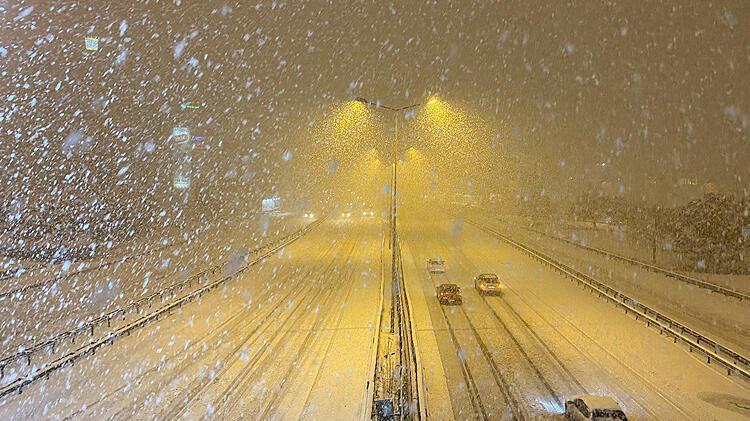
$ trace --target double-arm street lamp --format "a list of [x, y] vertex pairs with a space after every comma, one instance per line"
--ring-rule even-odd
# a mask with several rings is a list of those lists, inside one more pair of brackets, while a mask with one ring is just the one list
[[[394, 124], [394, 134], [392, 144], [393, 168], [391, 184], [390, 233], [391, 240], [390, 244], [392, 253], [391, 258], [391, 289], [390, 332], [395, 335], [400, 351], [400, 359], [397, 359], [400, 369], [400, 378], [398, 390], [383, 391], [380, 402], [387, 401], [393, 403], [395, 398], [398, 402], [398, 407], [402, 417], [412, 411], [409, 406], [415, 397], [410, 390], [409, 384], [415, 380], [412, 376], [412, 359], [408, 355], [408, 345], [410, 334], [404, 322], [409, 316], [405, 313], [404, 302], [401, 295], [405, 288], [403, 279], [399, 274], [397, 254], [397, 235], [396, 231], [397, 221], [398, 151], [398, 130], [400, 113], [424, 105], [421, 103], [417, 103], [400, 107], [393, 107], [369, 100], [358, 96], [355, 101], [360, 103], [367, 107], [374, 106], [376, 109], [395, 113]], [[424, 104], [429, 112], [438, 111], [440, 101], [433, 96]], [[378, 362], [379, 372], [383, 374], [383, 368]], [[393, 376], [388, 369], [387, 375]], [[405, 380], [405, 376], [412, 380]]]
[[393, 171], [391, 183], [391, 206], [390, 210], [391, 238], [391, 246], [392, 252], [395, 256], [396, 236], [395, 237], [396, 228], [397, 200], [396, 195], [397, 187], [398, 135], [398, 127], [399, 115], [398, 113], [412, 109], [423, 104], [417, 103], [400, 107], [393, 107], [382, 104], [378, 102], [374, 102], [362, 97], [357, 97], [355, 100], [367, 106], [373, 106], [377, 109], [396, 113], [394, 121], [394, 135], [392, 144], [393, 164]]

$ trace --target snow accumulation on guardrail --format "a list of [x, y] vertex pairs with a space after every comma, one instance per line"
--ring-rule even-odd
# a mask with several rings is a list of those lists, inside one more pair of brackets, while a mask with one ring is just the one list
[[400, 244], [397, 236], [395, 257], [396, 257], [394, 274], [397, 278], [399, 294], [398, 294], [400, 314], [399, 319], [399, 328], [401, 341], [402, 365], [408, 379], [408, 389], [403, 396], [407, 402], [401, 402], [403, 410], [409, 413], [412, 419], [427, 419], [424, 379], [422, 377], [422, 365], [416, 341], [416, 331], [413, 325], [412, 308], [406, 287], [403, 272], [403, 265]]
[[[61, 280], [72, 278], [74, 276], [108, 267], [115, 264], [119, 264], [135, 258], [140, 257], [163, 250], [167, 248], [184, 244], [191, 241], [192, 237], [190, 238], [170, 241], [165, 243], [160, 241], [156, 247], [148, 247], [143, 251], [127, 255], [112, 257], [106, 257], [101, 261], [91, 266], [88, 266], [82, 269], [72, 271], [64, 275], [59, 274], [47, 279], [13, 288], [0, 292], [0, 301], [22, 295], [27, 292]], [[8, 274], [0, 276], [0, 280], [12, 278], [15, 274]], [[37, 271], [41, 266], [33, 268]]]
[[[110, 344], [120, 337], [128, 335], [133, 331], [150, 323], [191, 301], [216, 288], [300, 238], [323, 221], [321, 218], [297, 231], [254, 249], [252, 253], [255, 258], [233, 273], [215, 281], [204, 285], [175, 300], [124, 325], [96, 340], [90, 342], [64, 355], [49, 363], [45, 363], [38, 367], [31, 368], [29, 373], [14, 380], [0, 388], [0, 398], [15, 392], [19, 392], [27, 385], [64, 367], [72, 365], [79, 359], [96, 352], [100, 347]], [[76, 328], [61, 333], [0, 359], [0, 378], [4, 377], [6, 367], [20, 360], [25, 361], [28, 367], [32, 367], [31, 358], [35, 354], [45, 350], [55, 351], [55, 347], [63, 340], [68, 339], [74, 340], [77, 335], [88, 331], [93, 336], [95, 327], [106, 324], [109, 328], [113, 319], [124, 316], [131, 312], [139, 312], [142, 308], [149, 307], [157, 300], [163, 302], [165, 297], [169, 297], [200, 280], [207, 283], [209, 274], [215, 274], [223, 265], [219, 264], [201, 271], [180, 282], [95, 318]]]
[[674, 338], [675, 343], [679, 341], [688, 346], [691, 352], [695, 350], [706, 357], [708, 363], [718, 363], [727, 369], [727, 375], [736, 374], [750, 381], [750, 359], [706, 336], [674, 320], [603, 283], [566, 265], [547, 255], [531, 248], [493, 229], [476, 222], [467, 220], [468, 223], [504, 241], [514, 247], [560, 272], [576, 282], [612, 302], [648, 325], [659, 329], [660, 334], [665, 334]]
[[583, 249], [591, 251], [616, 259], [639, 266], [648, 270], [666, 275], [675, 279], [728, 296], [736, 298], [742, 301], [750, 302], [750, 295], [728, 288], [721, 286], [699, 279], [684, 275], [665, 268], [661, 267], [605, 250], [581, 244], [574, 241], [540, 231], [529, 227], [524, 227], [528, 230], [547, 237], [570, 244]]

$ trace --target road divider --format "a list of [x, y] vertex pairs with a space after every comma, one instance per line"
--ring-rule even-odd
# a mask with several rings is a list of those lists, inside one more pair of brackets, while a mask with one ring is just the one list
[[384, 308], [384, 296], [386, 276], [387, 271], [386, 267], [391, 268], [386, 263], [386, 259], [385, 255], [387, 247], [385, 230], [383, 230], [381, 245], [379, 266], [380, 270], [379, 303], [375, 319], [374, 333], [368, 372], [372, 374], [366, 385], [363, 400], [366, 403], [360, 418], [363, 421], [368, 421], [372, 419], [375, 397], [375, 389], [377, 385], [378, 377], [378, 357], [381, 344], [381, 339]]
[[426, 393], [423, 374], [423, 367], [418, 346], [416, 329], [413, 324], [413, 311], [406, 287], [403, 272], [403, 264], [400, 243], [397, 236], [396, 245], [396, 270], [395, 275], [397, 276], [399, 293], [399, 333], [401, 341], [402, 362], [407, 361], [402, 367], [409, 379], [408, 384], [408, 411], [409, 419], [428, 419], [428, 414], [426, 406]]
[[[427, 419], [428, 415], [425, 403], [426, 391], [423, 376], [423, 368], [416, 339], [417, 335], [412, 322], [412, 309], [404, 281], [402, 255], [397, 235], [393, 229], [394, 241], [390, 244], [396, 248], [391, 251], [391, 263], [382, 266], [390, 268], [390, 310], [389, 337], [393, 341], [379, 341], [379, 357], [375, 369], [374, 385], [378, 386], [374, 394], [369, 396], [372, 407], [370, 414], [372, 418], [401, 420], [410, 419]], [[395, 351], [387, 354], [383, 351], [390, 351], [390, 346]]]

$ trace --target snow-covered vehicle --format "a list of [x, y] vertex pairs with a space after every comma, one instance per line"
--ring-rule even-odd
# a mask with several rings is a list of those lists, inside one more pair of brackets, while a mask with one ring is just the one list
[[502, 295], [502, 287], [500, 283], [497, 275], [493, 273], [484, 273], [477, 275], [474, 279], [474, 284], [476, 288], [480, 295]]
[[445, 273], [445, 264], [441, 257], [437, 257], [433, 259], [433, 258], [427, 260], [427, 268], [428, 272], [432, 274], [439, 273]]
[[462, 305], [462, 296], [461, 291], [459, 286], [455, 284], [441, 284], [436, 288], [437, 292], [437, 297], [441, 305]]
[[565, 413], [568, 420], [591, 420], [604, 421], [608, 420], [627, 421], [627, 417], [615, 400], [607, 396], [579, 395], [571, 398], [566, 401], [565, 408]]

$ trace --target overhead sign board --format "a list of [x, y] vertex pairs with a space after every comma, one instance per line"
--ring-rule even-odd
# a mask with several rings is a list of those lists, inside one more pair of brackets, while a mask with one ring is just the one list
[[193, 145], [189, 128], [183, 127], [174, 127], [170, 137], [173, 145], [172, 148], [176, 166], [174, 171], [173, 184], [175, 188], [183, 190], [189, 188], [191, 183], [191, 162]]
[[173, 141], [178, 142], [176, 143], [186, 142], [191, 139], [190, 134], [190, 129], [183, 127], [174, 127], [172, 133], [172, 137]]
[[88, 36], [86, 37], [85, 38], [85, 49], [91, 51], [97, 51], [99, 47], [99, 38], [97, 37], [92, 36]]
[[278, 211], [280, 209], [281, 201], [280, 197], [274, 197], [270, 198], [262, 199], [261, 206], [262, 204], [262, 212], [266, 213]]

